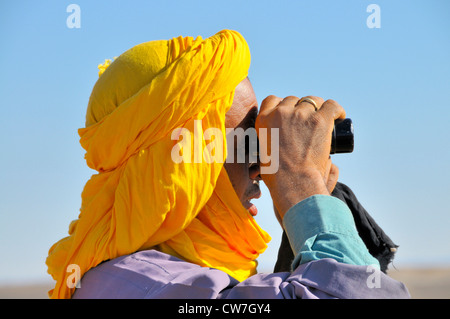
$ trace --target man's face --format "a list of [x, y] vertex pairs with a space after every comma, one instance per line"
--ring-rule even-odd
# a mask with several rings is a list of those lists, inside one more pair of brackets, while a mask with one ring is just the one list
[[[248, 153], [249, 147], [245, 147], [246, 153], [246, 159], [244, 163], [238, 163], [236, 155], [239, 147], [241, 147], [246, 143], [245, 139], [238, 136], [234, 143], [235, 156], [233, 161], [226, 161], [224, 165], [235, 191], [244, 207], [255, 217], [257, 211], [256, 207], [249, 201], [254, 198], [259, 198], [261, 194], [259, 186], [260, 176], [260, 168], [258, 163], [249, 163], [249, 158]], [[258, 110], [258, 106], [255, 94], [252, 85], [248, 79], [244, 79], [236, 88], [232, 106], [226, 114], [225, 122], [226, 128], [241, 128], [245, 131], [249, 128], [254, 128]]]

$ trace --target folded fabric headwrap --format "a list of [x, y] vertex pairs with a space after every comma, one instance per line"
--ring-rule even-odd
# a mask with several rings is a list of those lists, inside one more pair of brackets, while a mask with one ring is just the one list
[[55, 243], [50, 249], [47, 261], [48, 271], [56, 282], [55, 288], [49, 292], [50, 298], [70, 298], [75, 289], [72, 281], [73, 269], [79, 269], [80, 277], [91, 268], [104, 261], [145, 249], [157, 249], [202, 266], [220, 269], [241, 281], [255, 273], [256, 259], [265, 249], [270, 238], [241, 204], [223, 167], [223, 161], [198, 163], [185, 161], [176, 164], [171, 158], [171, 152], [177, 141], [172, 139], [172, 133], [180, 128], [187, 128], [191, 133], [199, 122], [203, 131], [209, 128], [219, 128], [223, 134], [223, 153], [226, 158], [225, 114], [233, 102], [235, 88], [247, 75], [250, 64], [249, 48], [243, 37], [237, 32], [225, 30], [207, 39], [186, 37], [143, 43], [132, 48], [100, 68], [100, 76], [90, 97], [86, 118], [86, 127], [79, 130], [80, 142], [86, 153], [85, 157], [89, 167], [98, 171], [86, 184], [82, 193], [82, 204], [78, 219], [71, 223], [68, 236]]

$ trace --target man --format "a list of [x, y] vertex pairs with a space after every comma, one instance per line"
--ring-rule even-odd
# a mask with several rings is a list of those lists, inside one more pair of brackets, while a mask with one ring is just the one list
[[[368, 267], [379, 268], [378, 262], [369, 252], [358, 234], [350, 211], [344, 203], [330, 195], [337, 182], [338, 171], [329, 158], [332, 126], [335, 119], [346, 117], [343, 108], [336, 102], [313, 97], [302, 99], [295, 97], [279, 98], [271, 95], [263, 101], [257, 117], [257, 102], [247, 75], [250, 59], [247, 44], [240, 34], [225, 30], [208, 39], [177, 38], [169, 41], [157, 41], [136, 46], [120, 56], [101, 74], [90, 98], [85, 129], [80, 129], [81, 143], [86, 150], [86, 159], [89, 166], [98, 171], [84, 187], [80, 218], [71, 224], [68, 236], [51, 247], [47, 263], [49, 271], [57, 282], [54, 290], [50, 293], [52, 298], [302, 298], [408, 297], [408, 293], [403, 285], [379, 272], [379, 290], [368, 285]], [[266, 183], [295, 255], [291, 272], [256, 274], [256, 259], [264, 250], [270, 238], [257, 224], [253, 217], [258, 212], [250, 200], [261, 195], [258, 184], [261, 179]], [[218, 154], [227, 154], [224, 144], [226, 128], [253, 128], [259, 132], [265, 128], [269, 134], [259, 136], [261, 153], [274, 153], [272, 129], [278, 128], [279, 155], [276, 172], [268, 173], [264, 168], [275, 163], [249, 163], [249, 153], [244, 164], [234, 161], [210, 161], [212, 153], [205, 152], [211, 145]], [[196, 138], [213, 128], [220, 129], [210, 144]], [[75, 264], [75, 282], [67, 269]], [[76, 275], [83, 276], [80, 284], [76, 282]], [[245, 142], [238, 139], [235, 148]], [[182, 160], [173, 160], [178, 153]]]

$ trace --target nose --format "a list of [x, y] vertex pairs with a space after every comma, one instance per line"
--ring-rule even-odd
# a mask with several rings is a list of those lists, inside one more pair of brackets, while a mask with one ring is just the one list
[[257, 162], [249, 163], [249, 178], [253, 180], [261, 180], [260, 171], [260, 167], [259, 156], [257, 156]]

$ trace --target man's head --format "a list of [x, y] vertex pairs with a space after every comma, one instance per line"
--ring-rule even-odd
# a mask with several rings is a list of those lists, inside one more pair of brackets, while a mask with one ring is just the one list
[[[254, 216], [257, 212], [256, 207], [249, 200], [261, 197], [259, 185], [260, 175], [260, 168], [258, 163], [251, 163], [249, 160], [249, 148], [246, 144], [246, 139], [244, 136], [231, 134], [231, 138], [235, 138], [234, 144], [234, 153], [233, 160], [225, 162], [224, 166], [236, 193], [244, 207]], [[227, 128], [241, 128], [245, 131], [250, 128], [254, 129], [258, 110], [258, 105], [254, 91], [250, 81], [246, 77], [236, 88], [233, 103], [226, 115], [225, 124]], [[239, 149], [245, 148], [246, 153], [245, 162], [240, 164], [236, 156]]]
[[[49, 272], [57, 282], [51, 294], [53, 298], [70, 297], [75, 288], [66, 286], [69, 275], [66, 270], [71, 263], [80, 266], [80, 275], [104, 261], [140, 250], [157, 248], [163, 252], [173, 254], [198, 265], [220, 269], [238, 280], [244, 280], [256, 272], [256, 259], [266, 248], [270, 238], [240, 204], [250, 208], [248, 200], [259, 195], [259, 187], [253, 184], [259, 173], [247, 163], [226, 163], [226, 169], [233, 184], [227, 182], [222, 162], [204, 163], [183, 162], [175, 163], [164, 155], [171, 155], [175, 144], [171, 134], [174, 128], [191, 128], [195, 133], [196, 121], [201, 117], [203, 129], [222, 127], [226, 116], [226, 127], [252, 127], [257, 111], [256, 99], [248, 79], [238, 84], [247, 75], [250, 64], [250, 51], [244, 38], [234, 30], [224, 30], [207, 39], [180, 36], [169, 40], [152, 41], [135, 46], [121, 55], [105, 70], [104, 66], [90, 97], [86, 119], [86, 127], [79, 130], [80, 143], [86, 151], [85, 158], [89, 167], [97, 171], [83, 189], [80, 218], [71, 224], [69, 236], [54, 244], [46, 261]], [[236, 89], [235, 104], [231, 100]], [[232, 184], [240, 201], [235, 197]], [[231, 110], [225, 115], [231, 103]]]

